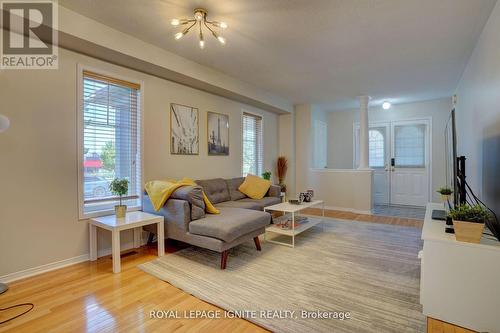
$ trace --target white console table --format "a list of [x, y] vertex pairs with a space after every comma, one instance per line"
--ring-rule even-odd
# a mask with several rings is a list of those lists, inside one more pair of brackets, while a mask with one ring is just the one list
[[428, 203], [422, 232], [423, 248], [421, 255], [421, 275], [420, 298], [424, 315], [470, 329], [481, 332], [500, 333], [500, 242], [484, 236], [479, 244], [475, 244], [456, 241], [454, 234], [445, 233], [446, 222], [432, 219], [431, 215], [433, 209], [444, 209], [442, 204]]

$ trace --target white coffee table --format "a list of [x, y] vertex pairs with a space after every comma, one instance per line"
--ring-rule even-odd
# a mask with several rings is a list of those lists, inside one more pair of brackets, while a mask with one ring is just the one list
[[[291, 228], [287, 229], [283, 229], [275, 224], [272, 224], [266, 228], [265, 240], [268, 242], [274, 243], [291, 247], [295, 247], [295, 236], [314, 226], [323, 222], [324, 214], [324, 202], [321, 200], [315, 200], [310, 202], [306, 202], [296, 205], [285, 202], [265, 207], [263, 211], [276, 211], [283, 212], [284, 216], [276, 218], [274, 222], [278, 222], [282, 219], [288, 219], [287, 214], [291, 214]], [[300, 224], [298, 227], [295, 227], [295, 219], [300, 210], [320, 205], [322, 208], [322, 217], [315, 217], [307, 216], [308, 221]], [[291, 244], [289, 243], [268, 239], [266, 236], [267, 232], [286, 236], [290, 236], [292, 240]]]
[[126, 217], [124, 218], [118, 218], [114, 215], [100, 217], [89, 219], [90, 247], [90, 261], [94, 261], [97, 260], [97, 227], [99, 227], [111, 231], [112, 235], [112, 251], [113, 273], [118, 273], [121, 271], [120, 258], [120, 232], [124, 230], [134, 229], [134, 247], [140, 247], [140, 234], [143, 226], [153, 224], [157, 224], [158, 244], [158, 256], [164, 256], [164, 217], [138, 211], [133, 212], [127, 212]]

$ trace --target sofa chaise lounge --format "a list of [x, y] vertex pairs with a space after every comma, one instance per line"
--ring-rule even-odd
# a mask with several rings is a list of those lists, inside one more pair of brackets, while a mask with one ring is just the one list
[[[272, 184], [265, 197], [257, 200], [249, 198], [238, 190], [244, 179], [243, 177], [229, 179], [221, 178], [195, 181], [199, 186], [184, 186], [175, 191], [159, 212], [155, 211], [147, 194], [144, 195], [143, 204], [143, 211], [164, 216], [165, 224], [165, 233], [164, 237], [173, 239], [221, 253], [221, 269], [226, 269], [228, 250], [251, 239], [254, 240], [257, 250], [261, 250], [258, 236], [265, 232], [265, 227], [271, 223], [271, 214], [263, 212], [263, 208], [280, 202], [280, 187]], [[219, 214], [205, 214], [205, 204], [203, 200], [202, 191], [204, 191], [210, 201], [220, 212]], [[147, 225], [144, 229], [152, 233], [156, 233], [156, 227]]]

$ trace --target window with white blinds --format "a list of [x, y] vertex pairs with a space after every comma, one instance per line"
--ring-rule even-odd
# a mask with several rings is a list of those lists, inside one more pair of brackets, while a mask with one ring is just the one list
[[242, 168], [242, 172], [243, 176], [250, 174], [259, 176], [262, 174], [263, 166], [263, 145], [262, 122], [262, 117], [260, 116], [244, 112], [242, 120], [242, 139], [243, 145]]
[[125, 178], [129, 180], [129, 190], [122, 203], [130, 208], [141, 207], [141, 154], [140, 113], [141, 87], [137, 84], [116, 79], [87, 71], [83, 71], [82, 91], [80, 92], [81, 104], [81, 139], [80, 192], [81, 217], [90, 217], [112, 212], [114, 205], [118, 204], [118, 198], [109, 191], [109, 184], [115, 178]]

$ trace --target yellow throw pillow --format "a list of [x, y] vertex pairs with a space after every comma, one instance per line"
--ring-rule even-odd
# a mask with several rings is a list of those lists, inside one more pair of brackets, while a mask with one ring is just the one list
[[253, 199], [262, 199], [265, 195], [269, 189], [271, 185], [271, 181], [264, 179], [254, 175], [248, 174], [244, 181], [238, 189], [244, 194]]

